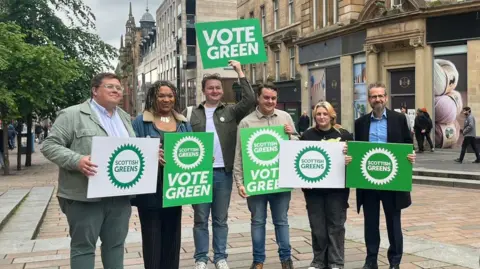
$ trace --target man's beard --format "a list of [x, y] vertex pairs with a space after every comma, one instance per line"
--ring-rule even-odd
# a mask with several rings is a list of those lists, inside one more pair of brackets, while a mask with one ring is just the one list
[[379, 112], [384, 110], [384, 105], [380, 103], [377, 103], [373, 105], [372, 108], [373, 110]]

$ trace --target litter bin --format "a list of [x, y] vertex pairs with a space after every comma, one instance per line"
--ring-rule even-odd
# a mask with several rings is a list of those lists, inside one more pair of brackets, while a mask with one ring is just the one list
[[[21, 154], [26, 154], [27, 152], [27, 133], [21, 133], [21, 145], [18, 145]], [[31, 136], [32, 150], [31, 152], [33, 153], [34, 151], [34, 144], [35, 138], [34, 140], [34, 135], [32, 132]]]

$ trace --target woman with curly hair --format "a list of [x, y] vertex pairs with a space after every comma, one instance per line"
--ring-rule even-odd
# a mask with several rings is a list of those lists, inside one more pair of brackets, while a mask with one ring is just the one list
[[161, 143], [161, 149], [159, 155], [159, 166], [157, 178], [157, 188], [156, 193], [150, 194], [139, 195], [132, 200], [132, 205], [137, 206], [141, 225], [142, 241], [144, 265], [146, 269], [172, 269], [179, 268], [179, 261], [181, 238], [181, 224], [182, 206], [177, 207], [163, 208], [163, 167], [165, 163], [163, 149], [164, 133], [187, 132], [191, 132], [191, 127], [186, 118], [181, 114], [177, 112], [178, 104], [177, 90], [174, 85], [167, 81], [158, 81], [148, 88], [146, 99], [145, 108], [143, 114], [138, 116], [133, 122], [133, 128], [138, 138], [139, 137], [159, 138]]

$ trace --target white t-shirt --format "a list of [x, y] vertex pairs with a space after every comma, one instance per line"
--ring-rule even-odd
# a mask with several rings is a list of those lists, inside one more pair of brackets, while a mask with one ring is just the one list
[[216, 107], [214, 108], [209, 108], [205, 107], [206, 123], [206, 132], [213, 132], [214, 134], [214, 158], [215, 158], [213, 166], [215, 168], [224, 168], [225, 166], [223, 157], [222, 150], [217, 132], [215, 127], [213, 118]]

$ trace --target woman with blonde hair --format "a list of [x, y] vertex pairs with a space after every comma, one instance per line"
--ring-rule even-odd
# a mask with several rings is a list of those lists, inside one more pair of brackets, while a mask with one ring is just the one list
[[[312, 241], [312, 245], [314, 257], [310, 265], [309, 269], [321, 269], [328, 268], [335, 269], [344, 267], [344, 256], [345, 224], [347, 213], [349, 193], [349, 189], [344, 188], [342, 189], [303, 189], [311, 229]], [[329, 141], [336, 142], [353, 140], [352, 134], [340, 126], [336, 124], [336, 112], [331, 104], [327, 102], [319, 102], [315, 107], [313, 111], [314, 126], [303, 133], [300, 140], [321, 141]], [[351, 162], [351, 157], [346, 155], [345, 160], [346, 165]]]

